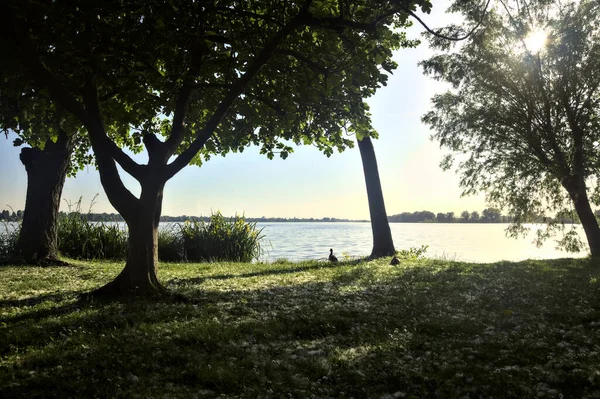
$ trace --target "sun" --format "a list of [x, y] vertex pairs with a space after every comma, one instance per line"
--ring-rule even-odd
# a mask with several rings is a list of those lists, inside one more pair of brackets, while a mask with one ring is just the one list
[[537, 53], [541, 51], [545, 45], [547, 38], [547, 34], [545, 31], [538, 29], [534, 29], [525, 37], [524, 42], [527, 50], [532, 53]]

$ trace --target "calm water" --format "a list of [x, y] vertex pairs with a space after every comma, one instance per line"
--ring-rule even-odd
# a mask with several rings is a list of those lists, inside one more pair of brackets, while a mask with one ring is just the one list
[[[428, 245], [427, 257], [443, 257], [453, 260], [483, 262], [494, 262], [502, 260], [546, 259], [553, 258], [586, 256], [588, 253], [571, 254], [556, 250], [554, 240], [549, 240], [541, 249], [532, 244], [533, 234], [518, 240], [507, 238], [504, 231], [507, 225], [503, 224], [438, 224], [416, 223], [390, 223], [396, 249], [406, 249]], [[272, 260], [283, 258], [294, 260], [326, 258], [331, 247], [340, 260], [345, 254], [353, 257], [369, 255], [372, 247], [371, 227], [369, 223], [259, 223], [258, 228], [264, 228], [263, 233], [266, 237], [263, 246], [265, 253], [262, 260]], [[582, 228], [578, 226], [581, 238], [585, 241]], [[0, 223], [0, 233], [5, 229]], [[534, 229], [540, 227], [530, 226]]]
[[[428, 245], [427, 257], [443, 257], [454, 260], [482, 262], [494, 262], [502, 260], [546, 259], [553, 258], [586, 256], [588, 253], [571, 254], [556, 250], [554, 240], [547, 241], [543, 247], [539, 248], [532, 244], [533, 234], [523, 239], [510, 239], [505, 236], [506, 224], [442, 224], [420, 223], [390, 223], [395, 247], [398, 250]], [[267, 259], [287, 258], [293, 260], [323, 258], [327, 256], [330, 248], [334, 248], [334, 252], [340, 259], [345, 252], [351, 256], [369, 255], [372, 248], [372, 236], [370, 223], [259, 223], [258, 227], [264, 227], [264, 234], [273, 246], [265, 245]], [[582, 239], [584, 239], [583, 230], [578, 226]], [[530, 226], [535, 229], [540, 227]]]

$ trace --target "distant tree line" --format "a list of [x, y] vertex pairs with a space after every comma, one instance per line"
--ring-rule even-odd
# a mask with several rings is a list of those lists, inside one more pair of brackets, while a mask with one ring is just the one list
[[[428, 211], [405, 212], [389, 216], [387, 221], [395, 223], [421, 223], [425, 222], [434, 223], [509, 223], [513, 220], [510, 216], [502, 215], [498, 209], [492, 208], [486, 208], [480, 213], [476, 211], [464, 211], [458, 216], [454, 212], [436, 213]], [[263, 216], [258, 218], [245, 217], [246, 222], [258, 222], [262, 223], [277, 222], [368, 222], [368, 220], [343, 219], [326, 217], [322, 218], [299, 218], [267, 217]], [[565, 210], [557, 213], [554, 219], [550, 220], [540, 217], [534, 218], [529, 222], [536, 223], [545, 223], [551, 221], [556, 221], [564, 223], [580, 223], [576, 213]], [[124, 222], [122, 216], [116, 213], [87, 213], [82, 214], [87, 221], [98, 222]], [[160, 217], [160, 222], [171, 222], [202, 221], [207, 222], [211, 220], [209, 216], [165, 216]], [[3, 210], [0, 214], [0, 220], [9, 221], [20, 221], [23, 217], [23, 210], [13, 211]], [[68, 216], [70, 212], [61, 211], [58, 216], [62, 218]], [[600, 219], [600, 209], [594, 213]]]
[[[327, 217], [321, 218], [300, 218], [264, 217], [255, 218], [245, 217], [246, 222], [330, 222], [368, 222], [368, 220], [359, 220], [332, 218]], [[95, 222], [123, 222], [124, 220], [122, 216], [116, 213], [90, 213], [82, 213], [85, 220]], [[160, 222], [175, 222], [196, 221], [202, 221], [206, 222], [210, 221], [210, 216], [190, 216], [186, 215], [178, 216], [165, 216], [160, 217]], [[12, 212], [5, 210], [0, 213], [0, 220], [17, 221], [23, 219], [23, 211]], [[67, 212], [61, 211], [58, 216], [62, 218], [66, 217], [70, 214], [79, 212]]]
[[17, 221], [22, 219], [23, 215], [23, 211], [21, 210], [15, 211], [3, 210], [0, 214], [0, 220], [7, 221]]
[[[497, 208], [486, 208], [480, 213], [476, 211], [471, 212], [467, 211], [463, 211], [459, 216], [452, 212], [441, 212], [436, 214], [432, 212], [428, 211], [405, 212], [398, 214], [392, 215], [388, 217], [389, 222], [402, 223], [509, 223], [513, 222], [512, 216], [502, 215]], [[554, 219], [540, 216], [538, 217], [533, 217], [528, 221], [531, 223], [545, 223], [553, 221], [565, 223], [580, 223], [576, 213], [565, 210], [557, 213]], [[596, 216], [600, 218], [600, 211], [596, 211]]]

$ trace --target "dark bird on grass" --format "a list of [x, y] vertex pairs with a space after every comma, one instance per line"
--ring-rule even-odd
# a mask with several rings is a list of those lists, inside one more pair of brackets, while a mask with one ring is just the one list
[[396, 266], [394, 265], [399, 265], [400, 263], [399, 259], [395, 256], [391, 259], [390, 265]]
[[329, 261], [334, 262], [338, 262], [338, 258], [334, 255], [333, 254], [333, 249], [330, 249], [330, 253], [329, 258], [328, 256]]

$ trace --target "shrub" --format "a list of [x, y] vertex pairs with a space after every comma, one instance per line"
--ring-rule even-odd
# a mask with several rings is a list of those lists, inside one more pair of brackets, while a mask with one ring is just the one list
[[427, 251], [428, 247], [428, 245], [423, 245], [419, 248], [415, 247], [411, 247], [410, 249], [406, 250], [406, 249], [398, 251], [396, 251], [396, 255], [400, 258], [407, 259], [421, 259], [425, 257], [424, 255]]
[[181, 227], [181, 232], [185, 256], [188, 261], [222, 261], [249, 262], [253, 259], [258, 259], [262, 251], [260, 243], [264, 236], [261, 229], [256, 229], [256, 223], [246, 223], [244, 217], [225, 218], [219, 211], [210, 216], [210, 222], [198, 221], [187, 221]]

